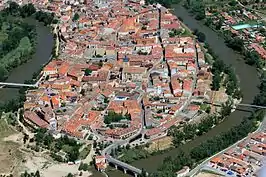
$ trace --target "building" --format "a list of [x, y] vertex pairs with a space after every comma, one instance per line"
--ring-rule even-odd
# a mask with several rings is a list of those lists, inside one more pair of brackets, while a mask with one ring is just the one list
[[191, 169], [187, 166], [184, 166], [183, 169], [179, 170], [181, 171], [176, 172], [176, 176], [177, 175], [176, 177], [183, 177], [186, 175], [187, 175], [187, 174], [190, 170]]
[[145, 67], [124, 67], [123, 69], [122, 76], [122, 80], [125, 81], [129, 80], [132, 81], [142, 81], [144, 75], [146, 74], [147, 70]]
[[96, 156], [95, 159], [95, 165], [97, 170], [102, 172], [103, 171], [107, 168], [106, 158], [103, 156]]

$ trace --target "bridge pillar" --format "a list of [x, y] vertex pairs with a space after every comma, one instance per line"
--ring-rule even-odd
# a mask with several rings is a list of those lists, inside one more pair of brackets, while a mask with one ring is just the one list
[[136, 173], [134, 173], [134, 176], [137, 177], [139, 175]]
[[124, 171], [125, 175], [127, 172], [127, 170], [125, 168]]
[[118, 167], [119, 166], [115, 165], [115, 169], [118, 169]]

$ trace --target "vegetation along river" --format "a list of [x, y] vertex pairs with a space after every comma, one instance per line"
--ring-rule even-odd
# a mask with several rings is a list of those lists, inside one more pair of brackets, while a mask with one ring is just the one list
[[[194, 19], [185, 8], [180, 5], [173, 5], [175, 15], [182, 18], [185, 24], [191, 29], [197, 29], [206, 34], [206, 41], [217, 55], [221, 59], [228, 65], [232, 65], [240, 80], [240, 86], [244, 95], [242, 103], [252, 103], [254, 97], [258, 92], [258, 87], [259, 81], [256, 70], [255, 68], [245, 64], [244, 60], [232, 50], [225, 45], [223, 39], [216, 33], [209, 28], [203, 25], [203, 23]], [[24, 81], [32, 78], [33, 73], [39, 71], [40, 67], [49, 60], [53, 46], [53, 37], [49, 29], [40, 23], [34, 22], [37, 26], [37, 44], [36, 51], [31, 60], [14, 69], [6, 81], [9, 82], [24, 83]], [[249, 115], [244, 111], [235, 111], [220, 124], [215, 127], [207, 133], [184, 145], [181, 148], [185, 150], [190, 149], [204, 141], [211, 138], [216, 135], [228, 130], [235, 125], [241, 122], [242, 118]], [[168, 156], [174, 156], [177, 150], [176, 148], [171, 151], [134, 162], [133, 165], [140, 168], [144, 168], [149, 171], [155, 171], [162, 163], [164, 158]], [[16, 97], [18, 94], [18, 89], [12, 88], [2, 88], [0, 91], [0, 103]], [[116, 177], [125, 176], [122, 172], [115, 170], [106, 171], [110, 177]], [[99, 175], [100, 175], [96, 173], [95, 176]]]
[[[13, 70], [10, 74], [6, 82], [22, 83], [26, 80], [30, 80], [35, 72], [38, 72], [42, 66], [42, 65], [46, 64], [49, 60], [52, 52], [53, 46], [53, 36], [50, 29], [39, 22], [33, 19], [26, 19], [28, 23], [37, 25], [36, 26], [37, 36], [37, 43], [36, 50], [33, 56], [33, 58], [14, 69]], [[18, 92], [19, 88], [0, 88], [0, 103], [16, 98], [18, 96]]]
[[[242, 102], [243, 103], [252, 103], [254, 97], [258, 92], [259, 79], [258, 77], [256, 68], [250, 66], [246, 64], [241, 55], [238, 54], [231, 49], [226, 46], [222, 37], [221, 37], [215, 32], [209, 28], [205, 26], [202, 22], [195, 20], [193, 16], [181, 5], [172, 5], [173, 11], [176, 16], [182, 18], [185, 24], [191, 29], [197, 29], [202, 32], [206, 35], [206, 41], [210, 46], [216, 55], [221, 59], [228, 65], [230, 65], [234, 68], [236, 73], [239, 78], [240, 82], [240, 86], [244, 96]], [[226, 131], [241, 122], [242, 118], [249, 115], [249, 113], [245, 111], [240, 111], [238, 110], [233, 113], [221, 123], [215, 127], [207, 133], [199, 137], [194, 140], [187, 143], [181, 147], [184, 150], [188, 150], [194, 147], [204, 141], [210, 139], [214, 136]], [[162, 163], [165, 157], [170, 156], [174, 156], [178, 149], [174, 149], [159, 155], [151, 156], [146, 159], [138, 160], [132, 164], [137, 167], [146, 169], [148, 171], [155, 171]], [[124, 176], [124, 174], [121, 174], [122, 172], [113, 171], [108, 173], [111, 177], [114, 176]]]

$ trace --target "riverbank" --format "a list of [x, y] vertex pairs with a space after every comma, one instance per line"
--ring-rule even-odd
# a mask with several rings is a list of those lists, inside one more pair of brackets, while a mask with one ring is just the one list
[[[25, 63], [24, 63], [16, 68], [13, 69], [8, 78], [6, 81], [7, 82], [22, 83], [26, 80], [31, 80], [34, 73], [35, 73], [39, 72], [41, 67], [49, 61], [51, 56], [52, 50], [54, 43], [53, 36], [51, 32], [50, 31], [49, 27], [44, 26], [43, 23], [37, 21], [33, 19], [32, 19], [28, 22], [36, 26], [37, 37], [36, 40], [37, 44], [36, 45], [36, 50], [34, 54], [33, 55], [32, 59]], [[0, 103], [4, 103], [9, 100], [17, 98], [19, 94], [19, 88], [1, 88], [0, 91]]]
[[[206, 41], [217, 55], [219, 59], [223, 60], [225, 64], [230, 65], [233, 67], [240, 81], [240, 87], [244, 95], [242, 102], [245, 103], [252, 103], [254, 97], [258, 92], [258, 87], [259, 81], [256, 68], [250, 66], [245, 64], [245, 62], [242, 58], [242, 56], [238, 54], [234, 51], [226, 46], [222, 37], [209, 28], [205, 26], [202, 22], [195, 20], [193, 16], [184, 8], [180, 5], [174, 5], [174, 13], [177, 17], [181, 17], [186, 25], [191, 29], [197, 29], [202, 32], [206, 34]], [[148, 171], [152, 172], [157, 170], [162, 164], [164, 159], [169, 156], [173, 156], [181, 150], [188, 152], [193, 148], [206, 141], [211, 139], [215, 136], [228, 131], [234, 126], [239, 124], [244, 117], [248, 116], [251, 109], [247, 109], [241, 110], [243, 111], [238, 110], [234, 112], [222, 122], [205, 134], [186, 144], [181, 146], [181, 148], [179, 149], [173, 149], [169, 151], [162, 154], [151, 156], [146, 159], [139, 160], [131, 164], [139, 168], [144, 168]], [[122, 176], [122, 172], [117, 171], [113, 171], [110, 175]], [[252, 92], [249, 91], [252, 90]]]
[[[232, 145], [221, 151], [213, 155], [205, 160], [201, 163], [195, 168], [191, 171], [189, 173], [187, 176], [195, 176], [196, 172], [197, 174], [201, 168], [209, 161], [216, 156], [220, 155], [232, 148], [237, 146], [240, 142], [242, 142], [248, 138], [246, 137], [243, 138]], [[266, 116], [264, 116], [263, 120], [255, 131], [249, 134], [250, 137], [253, 133], [254, 134], [265, 131], [266, 123]]]
[[[234, 69], [240, 81], [240, 87], [242, 91], [244, 96], [242, 102], [245, 103], [252, 103], [254, 97], [258, 92], [258, 88], [259, 80], [257, 74], [256, 68], [246, 65], [244, 61], [242, 60], [242, 56], [236, 53], [231, 49], [226, 46], [223, 39], [212, 30], [204, 25], [203, 23], [194, 19], [185, 8], [180, 5], [174, 5], [174, 13], [177, 17], [181, 17], [186, 25], [191, 29], [197, 29], [202, 32], [206, 34], [206, 41], [221, 60], [223, 60], [227, 65], [231, 65]], [[189, 142], [181, 147], [182, 150], [187, 151], [198, 145], [202, 142], [212, 138], [217, 135], [223, 132], [227, 131], [235, 125], [238, 125], [244, 117], [248, 115], [247, 112], [238, 110], [234, 112], [221, 123], [205, 134], [192, 141]], [[146, 159], [140, 160], [132, 164], [137, 167], [146, 169], [149, 171], [155, 171], [162, 163], [164, 158], [168, 156], [173, 156], [179, 149], [174, 149], [166, 153], [150, 157]], [[249, 91], [252, 90], [252, 92]]]

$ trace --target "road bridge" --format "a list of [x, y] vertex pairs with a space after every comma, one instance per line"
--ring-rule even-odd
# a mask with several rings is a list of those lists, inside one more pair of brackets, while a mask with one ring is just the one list
[[106, 158], [108, 162], [109, 163], [114, 165], [117, 170], [119, 168], [117, 167], [122, 167], [124, 171], [124, 173], [127, 173], [128, 170], [134, 173], [135, 177], [136, 177], [142, 173], [142, 170], [138, 168], [135, 167], [123, 162], [113, 158], [109, 155], [106, 155]]
[[34, 87], [34, 88], [38, 87], [38, 83], [34, 84], [26, 84], [18, 83], [14, 83], [0, 82], [0, 89], [2, 85], [2, 87], [7, 86], [24, 87]]
[[118, 169], [118, 167], [122, 168], [124, 171], [124, 173], [128, 173], [126, 172], [128, 171], [132, 172], [135, 176], [136, 177], [142, 173], [142, 170], [131, 165], [114, 158], [108, 154], [112, 153], [111, 152], [111, 150], [117, 148], [119, 146], [123, 146], [129, 143], [130, 140], [135, 138], [136, 136], [140, 135], [143, 131], [142, 127], [136, 134], [129, 138], [124, 140], [120, 140], [113, 142], [113, 144], [109, 146], [102, 151], [102, 155], [106, 157], [107, 162], [115, 166], [116, 169]]
[[[250, 104], [238, 103], [240, 104], [236, 104], [236, 106], [240, 106], [249, 107], [253, 108], [266, 109], [266, 106], [262, 106], [258, 105]], [[220, 103], [213, 103], [209, 102], [205, 102], [203, 103], [211, 104], [217, 106], [222, 106], [222, 104]]]

